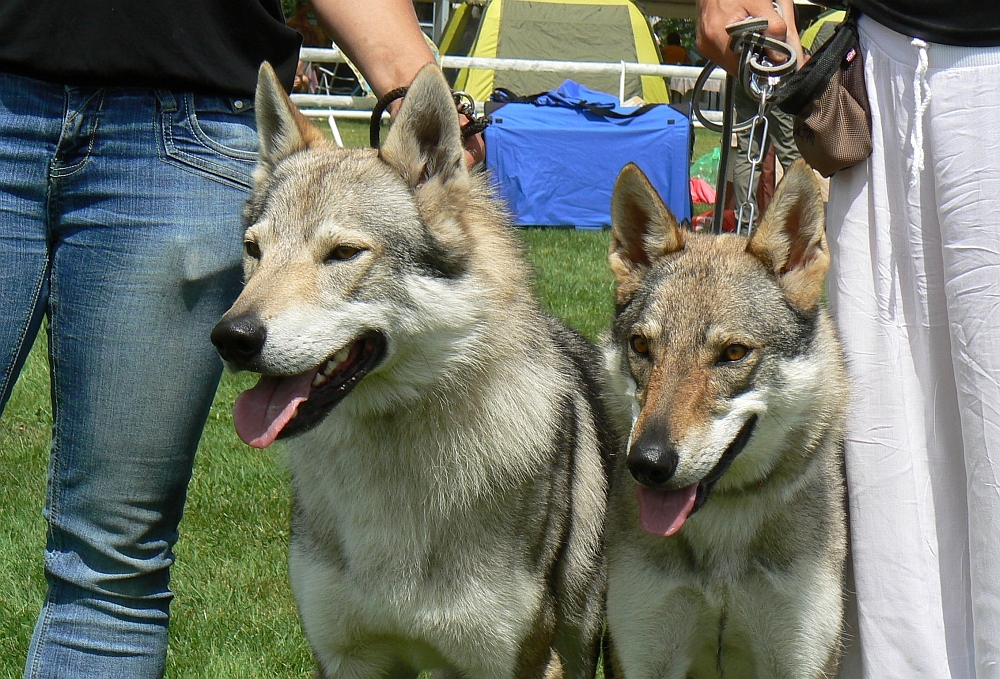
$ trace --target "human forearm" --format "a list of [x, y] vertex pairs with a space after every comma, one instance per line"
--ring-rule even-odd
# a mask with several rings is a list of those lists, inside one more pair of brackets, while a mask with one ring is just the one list
[[433, 54], [425, 42], [414, 12], [411, 0], [311, 0], [314, 13], [325, 29], [358, 67], [378, 96], [400, 86], [408, 86], [422, 66], [434, 61]]

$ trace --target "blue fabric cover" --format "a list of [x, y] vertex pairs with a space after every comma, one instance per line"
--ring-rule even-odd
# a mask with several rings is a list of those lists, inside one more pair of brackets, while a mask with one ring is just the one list
[[578, 228], [598, 228], [610, 225], [611, 194], [617, 175], [628, 162], [635, 162], [645, 173], [678, 220], [690, 219], [689, 150], [691, 129], [688, 117], [664, 104], [634, 118], [616, 119], [594, 114], [578, 106], [583, 101], [627, 113], [634, 109], [617, 107], [617, 97], [591, 90], [568, 79], [558, 89], [540, 97], [536, 103], [508, 103], [493, 113], [494, 122], [486, 130], [486, 164], [515, 216], [516, 225], [574, 226]]

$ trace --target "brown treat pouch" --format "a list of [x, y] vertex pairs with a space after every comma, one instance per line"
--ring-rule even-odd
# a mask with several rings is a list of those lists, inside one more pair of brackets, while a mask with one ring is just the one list
[[779, 108], [794, 115], [793, 134], [799, 151], [808, 163], [826, 177], [863, 161], [871, 155], [871, 118], [865, 83], [863, 59], [858, 42], [855, 11], [851, 10], [832, 36], [800, 70], [782, 82], [777, 98]]

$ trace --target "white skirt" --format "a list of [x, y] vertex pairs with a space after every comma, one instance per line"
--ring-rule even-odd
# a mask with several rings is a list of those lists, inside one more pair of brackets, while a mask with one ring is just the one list
[[828, 297], [843, 339], [854, 386], [846, 449], [854, 591], [848, 617], [850, 639], [840, 676], [849, 679], [1000, 678], [1000, 48], [967, 48], [921, 43], [862, 17], [860, 31], [873, 124], [873, 155], [868, 161], [836, 175], [831, 185], [827, 225], [833, 265], [828, 283]]

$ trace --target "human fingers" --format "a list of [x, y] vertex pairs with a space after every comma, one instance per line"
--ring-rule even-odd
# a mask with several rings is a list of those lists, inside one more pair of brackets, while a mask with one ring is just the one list
[[[471, 167], [485, 158], [485, 144], [481, 133], [478, 133], [466, 139], [464, 143], [466, 160], [469, 167]], [[467, 115], [459, 113], [460, 126], [464, 126], [471, 122]]]
[[465, 155], [468, 167], [471, 167], [485, 159], [485, 144], [482, 134], [476, 134], [465, 140]]
[[[768, 26], [765, 35], [782, 41], [786, 39], [787, 24], [773, 7], [770, 0], [700, 0], [696, 47], [701, 55], [716, 63], [732, 75], [737, 75], [739, 57], [729, 49], [730, 36], [726, 30], [726, 26], [750, 17], [767, 18]], [[775, 64], [786, 61], [785, 55], [768, 54]]]

